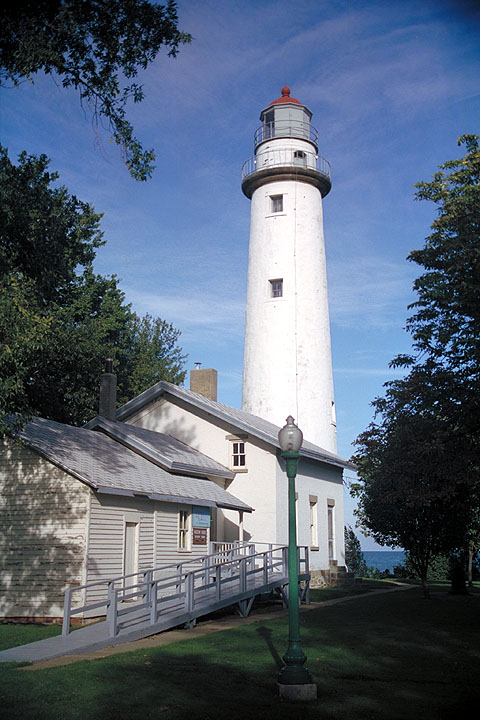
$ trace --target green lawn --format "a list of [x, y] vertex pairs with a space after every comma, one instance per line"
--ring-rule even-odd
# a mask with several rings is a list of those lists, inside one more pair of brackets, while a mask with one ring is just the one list
[[61, 633], [61, 626], [57, 624], [51, 625], [15, 624], [2, 624], [0, 627], [0, 650], [7, 649], [57, 635]]
[[350, 602], [318, 608], [301, 614], [302, 640], [310, 669], [318, 686], [319, 700], [309, 705], [293, 706], [279, 701], [275, 684], [280, 657], [286, 649], [288, 623], [282, 618], [257, 623], [159, 648], [117, 655], [110, 658], [45, 670], [25, 671], [10, 665], [1, 668], [0, 699], [5, 718], [26, 720], [129, 719], [161, 718], [167, 720], [225, 720], [300, 719], [446, 720], [475, 716], [473, 710], [479, 706], [480, 666], [480, 594], [453, 597], [443, 588], [434, 590], [430, 601], [423, 600], [421, 588], [415, 587], [411, 590], [379, 595], [360, 595]]

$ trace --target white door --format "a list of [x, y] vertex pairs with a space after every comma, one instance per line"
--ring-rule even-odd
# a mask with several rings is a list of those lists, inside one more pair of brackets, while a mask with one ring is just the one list
[[[138, 572], [138, 523], [132, 522], [126, 522], [125, 527], [124, 561], [124, 574], [127, 575]], [[129, 578], [126, 583], [126, 585], [130, 585], [135, 584], [137, 578]]]

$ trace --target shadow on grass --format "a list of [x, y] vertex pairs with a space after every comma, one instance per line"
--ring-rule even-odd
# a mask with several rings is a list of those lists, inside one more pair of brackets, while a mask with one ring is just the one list
[[272, 640], [273, 631], [268, 627], [262, 625], [256, 628], [258, 634], [264, 639], [269, 651], [276, 666], [279, 671], [283, 667], [284, 663], [275, 646]]
[[87, 717], [93, 720], [163, 718], [170, 720], [251, 720], [259, 718], [290, 720], [299, 718], [401, 720], [445, 720], [466, 716], [470, 709], [478, 707], [480, 670], [478, 615], [480, 597], [456, 597], [440, 594], [426, 604], [419, 589], [406, 592], [358, 598], [355, 602], [316, 609], [302, 615], [302, 644], [308, 659], [307, 664], [318, 686], [318, 702], [291, 706], [279, 701], [276, 685], [279, 655], [286, 648], [288, 629], [285, 619], [267, 621], [162, 647], [115, 656], [107, 659], [28, 673], [8, 669], [3, 673], [2, 707], [11, 720], [75, 720]]

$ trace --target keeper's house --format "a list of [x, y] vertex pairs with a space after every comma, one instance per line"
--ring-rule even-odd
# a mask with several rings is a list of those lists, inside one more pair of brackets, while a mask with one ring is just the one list
[[[278, 443], [278, 427], [247, 412], [231, 408], [201, 394], [162, 381], [116, 411], [116, 420], [99, 416], [81, 429], [38, 418], [27, 425], [16, 441], [5, 442], [0, 461], [0, 618], [42, 618], [62, 617], [64, 589], [202, 556], [236, 540], [276, 543], [287, 543], [287, 483]], [[297, 481], [298, 543], [310, 548], [310, 566], [314, 573], [344, 563], [342, 471], [349, 463], [307, 442], [302, 446]], [[93, 588], [86, 598], [77, 593], [77, 606], [96, 601]]]

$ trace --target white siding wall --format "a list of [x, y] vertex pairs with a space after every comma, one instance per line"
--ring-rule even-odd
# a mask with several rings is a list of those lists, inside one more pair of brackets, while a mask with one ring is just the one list
[[[154, 558], [153, 535], [154, 520], [153, 511], [153, 502], [146, 500], [110, 495], [92, 494], [90, 513], [90, 526], [88, 552], [87, 583], [101, 581], [124, 575], [124, 557], [125, 527], [127, 522], [138, 523], [138, 552], [137, 557], [138, 571], [152, 567]], [[105, 598], [106, 590], [104, 586], [88, 590], [87, 602], [93, 602], [101, 598]]]
[[63, 595], [68, 586], [83, 584], [88, 498], [91, 491], [80, 482], [50, 463], [28, 448], [18, 444], [9, 443], [2, 446], [0, 468], [0, 617], [60, 617], [63, 613]]
[[[246, 539], [269, 542], [279, 542], [276, 538], [277, 533], [275, 504], [276, 500], [276, 458], [269, 445], [255, 438], [246, 438], [246, 472], [238, 472], [233, 481], [226, 483], [225, 489], [254, 508], [256, 512], [244, 514], [244, 530]], [[146, 408], [127, 422], [135, 425], [160, 432], [168, 433], [228, 467], [230, 463], [230, 442], [226, 438], [233, 430], [210, 417], [199, 417], [179, 405], [161, 399]], [[218, 511], [219, 519], [217, 531], [221, 532], [223, 515], [223, 536], [218, 536], [217, 540], [231, 541], [238, 539], [239, 512], [235, 511]]]
[[[146, 499], [97, 494], [92, 494], [90, 516], [90, 528], [88, 554], [88, 583], [107, 580], [124, 575], [124, 562], [125, 532], [126, 523], [138, 523], [138, 551], [137, 562], [138, 572], [163, 565], [180, 562], [204, 555], [208, 553], [208, 544], [200, 546], [192, 546], [191, 551], [178, 550], [178, 510], [191, 510], [190, 506], [155, 502]], [[106, 599], [106, 583], [96, 587], [88, 589], [87, 602], [96, 602]], [[102, 614], [101, 609], [92, 614]]]
[[207, 545], [191, 545], [190, 550], [179, 550], [178, 545], [179, 530], [178, 519], [180, 510], [191, 510], [191, 506], [183, 504], [165, 503], [155, 503], [156, 521], [156, 566], [168, 564], [179, 563], [192, 560], [196, 558], [200, 558], [208, 554], [209, 548], [209, 531], [207, 531]]
[[[251, 505], [256, 511], [244, 514], [245, 539], [261, 542], [288, 543], [288, 496], [286, 472], [282, 470], [272, 447], [254, 438], [248, 438], [246, 442], [246, 460], [247, 472], [237, 473], [233, 481], [227, 482], [226, 489], [238, 498]], [[311, 569], [325, 569], [329, 568], [327, 528], [327, 500], [335, 500], [335, 558], [340, 566], [344, 564], [342, 469], [327, 464], [301, 459], [299, 463], [296, 487], [298, 492], [297, 511], [299, 544], [310, 545], [310, 495], [318, 498], [317, 507], [318, 549], [310, 553]], [[168, 433], [229, 467], [229, 442], [225, 437], [233, 432], [211, 417], [199, 417], [187, 409], [170, 401], [160, 399], [130, 418], [127, 422], [153, 430]], [[218, 511], [224, 518], [223, 534], [216, 539], [230, 541], [238, 538], [238, 511]], [[220, 534], [222, 526], [221, 520], [218, 524]]]
[[[297, 536], [298, 544], [310, 546], [310, 496], [317, 497], [317, 512], [318, 550], [310, 551], [310, 566], [312, 570], [329, 568], [328, 547], [327, 516], [328, 500], [333, 500], [335, 504], [335, 558], [339, 565], [344, 565], [343, 495], [342, 472], [340, 468], [314, 462], [301, 458], [299, 462], [296, 481], [297, 501]], [[282, 542], [287, 542], [288, 536], [288, 482], [285, 471], [281, 468], [279, 463], [277, 472], [278, 494], [278, 534]]]

